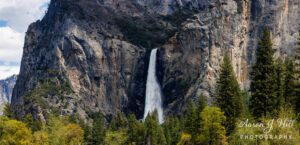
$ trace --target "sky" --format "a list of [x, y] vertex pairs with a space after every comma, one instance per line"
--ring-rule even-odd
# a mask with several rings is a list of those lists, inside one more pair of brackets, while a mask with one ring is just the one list
[[0, 79], [4, 79], [14, 74], [18, 74], [19, 72], [22, 55], [23, 47], [24, 43], [25, 33], [29, 25], [30, 24], [43, 17], [47, 9], [50, 0], [0, 0]]

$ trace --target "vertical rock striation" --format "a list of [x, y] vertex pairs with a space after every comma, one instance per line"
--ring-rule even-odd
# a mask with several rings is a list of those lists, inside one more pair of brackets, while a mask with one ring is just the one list
[[154, 0], [52, 0], [48, 12], [42, 20], [31, 24], [27, 32], [19, 79], [14, 90], [11, 106], [15, 112], [17, 118], [21, 118], [30, 113], [36, 118], [45, 119], [46, 113], [71, 114], [76, 114], [83, 118], [88, 118], [91, 113], [101, 112], [108, 116], [113, 115], [120, 111], [137, 114], [141, 119], [144, 111], [145, 94], [148, 63], [151, 48], [158, 47], [157, 75], [164, 95], [163, 100], [166, 113], [179, 113], [185, 105], [186, 100], [190, 98], [197, 99], [200, 94], [205, 93], [211, 103], [215, 83], [223, 56], [227, 51], [230, 55], [237, 77], [242, 87], [248, 89], [248, 76], [251, 65], [255, 59], [256, 41], [265, 26], [271, 30], [277, 57], [291, 54], [294, 49], [300, 21], [300, 2], [296, 0]]
[[251, 66], [255, 59], [255, 51], [257, 44], [257, 40], [260, 36], [263, 29], [266, 28], [271, 31], [275, 49], [277, 50], [276, 57], [284, 57], [289, 54], [294, 50], [300, 22], [300, 2], [296, 0], [276, 0], [272, 1], [258, 0], [244, 0], [240, 1], [236, 0], [209, 0], [207, 4], [201, 7], [198, 12], [182, 23], [181, 28], [166, 44], [162, 46], [160, 67], [161, 81], [165, 98], [164, 105], [170, 111], [175, 110], [180, 111], [184, 106], [189, 98], [197, 99], [202, 92], [208, 97], [210, 103], [214, 99], [208, 96], [213, 96], [215, 83], [222, 60], [222, 58], [227, 51], [230, 54], [235, 71], [242, 88], [246, 89], [249, 88], [249, 74]]

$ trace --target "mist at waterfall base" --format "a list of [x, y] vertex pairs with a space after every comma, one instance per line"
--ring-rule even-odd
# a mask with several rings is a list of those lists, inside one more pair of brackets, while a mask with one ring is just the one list
[[149, 64], [147, 80], [146, 89], [146, 95], [145, 104], [144, 115], [143, 120], [145, 120], [148, 114], [153, 112], [156, 111], [157, 111], [159, 123], [162, 124], [164, 121], [163, 111], [162, 102], [162, 95], [160, 86], [157, 80], [156, 73], [156, 63], [157, 49], [153, 49], [151, 52]]

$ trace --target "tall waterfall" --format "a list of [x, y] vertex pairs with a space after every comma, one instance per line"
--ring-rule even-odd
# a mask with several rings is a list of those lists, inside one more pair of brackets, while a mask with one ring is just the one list
[[151, 51], [150, 59], [149, 64], [147, 80], [146, 89], [146, 96], [144, 116], [144, 120], [145, 120], [148, 114], [155, 111], [156, 110], [158, 114], [159, 124], [163, 123], [164, 119], [163, 114], [162, 99], [162, 95], [160, 86], [157, 80], [156, 73], [156, 62], [157, 48]]

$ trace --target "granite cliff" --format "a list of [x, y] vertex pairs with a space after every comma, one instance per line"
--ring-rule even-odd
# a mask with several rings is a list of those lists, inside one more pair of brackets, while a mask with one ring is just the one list
[[14, 75], [6, 79], [2, 80], [0, 80], [0, 115], [4, 114], [3, 113], [3, 109], [6, 104], [6, 103], [10, 103], [11, 101], [11, 100], [13, 89], [17, 79], [17, 75]]
[[255, 58], [256, 41], [265, 27], [271, 30], [274, 46], [277, 51], [276, 57], [284, 57], [293, 51], [298, 33], [300, 20], [300, 1], [294, 0], [151, 0], [52, 0], [44, 18], [30, 25], [26, 35], [20, 75], [13, 93], [12, 106], [17, 118], [21, 118], [30, 113], [36, 118], [46, 120], [47, 113], [76, 114], [83, 118], [88, 118], [91, 113], [101, 112], [108, 116], [113, 115], [120, 111], [127, 113], [134, 113], [141, 118], [144, 108], [146, 79], [150, 49], [159, 48], [157, 74], [164, 95], [163, 100], [166, 113], [180, 113], [185, 105], [186, 100], [190, 98], [197, 99], [202, 92], [211, 100], [211, 95], [214, 91], [214, 86], [222, 58], [226, 51], [230, 53], [239, 82], [243, 88], [248, 89], [248, 77], [249, 69]]

